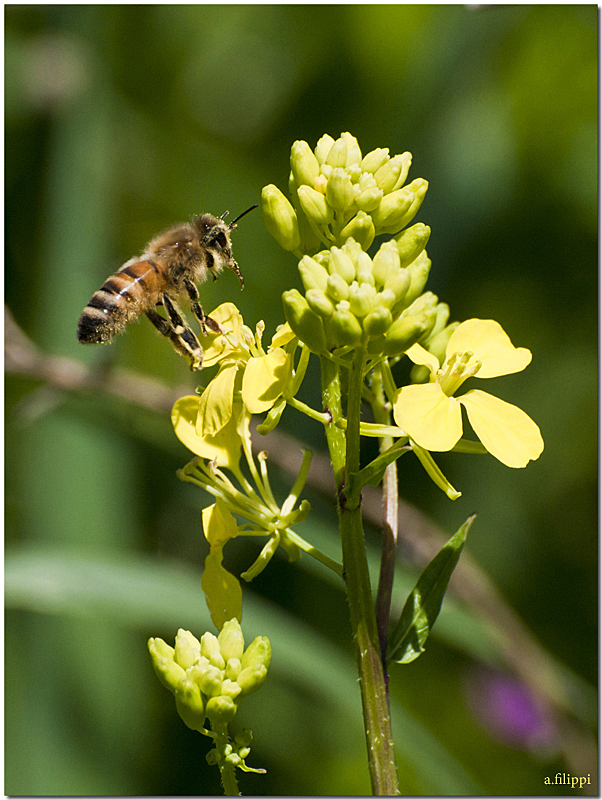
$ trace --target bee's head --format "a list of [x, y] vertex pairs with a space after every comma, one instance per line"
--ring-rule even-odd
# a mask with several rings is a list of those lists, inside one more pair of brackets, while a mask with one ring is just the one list
[[221, 268], [226, 267], [235, 272], [239, 279], [242, 288], [244, 288], [244, 280], [238, 266], [232, 254], [230, 235], [231, 231], [235, 229], [239, 219], [258, 206], [254, 205], [234, 219], [232, 223], [228, 224], [224, 221], [229, 212], [225, 212], [221, 217], [217, 218], [210, 214], [205, 214], [197, 217], [192, 221], [197, 229], [201, 245], [210, 257], [207, 266], [215, 280]]

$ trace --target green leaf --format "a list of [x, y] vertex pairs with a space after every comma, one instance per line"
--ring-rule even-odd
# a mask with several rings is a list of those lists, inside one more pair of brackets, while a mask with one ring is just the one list
[[398, 622], [389, 640], [386, 660], [406, 664], [416, 659], [425, 649], [424, 645], [438, 616], [448, 584], [459, 558], [469, 530], [476, 515], [472, 515], [443, 547], [427, 566], [420, 576], [414, 588], [407, 599]]

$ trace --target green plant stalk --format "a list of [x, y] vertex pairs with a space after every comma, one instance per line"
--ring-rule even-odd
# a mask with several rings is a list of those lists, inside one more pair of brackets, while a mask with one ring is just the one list
[[[224, 761], [221, 757], [218, 763], [220, 772], [220, 776], [225, 796], [240, 796], [240, 793], [235, 773], [236, 769], [234, 765]], [[228, 730], [226, 724], [220, 725], [216, 723], [212, 723], [213, 735], [215, 746], [219, 753], [223, 755], [224, 749], [229, 742]]]
[[399, 794], [385, 678], [382, 664], [364, 540], [361, 506], [359, 502], [352, 506], [346, 503], [345, 485], [350, 473], [358, 471], [360, 462], [360, 437], [359, 430], [362, 388], [362, 371], [365, 351], [363, 343], [356, 350], [349, 378], [349, 391], [347, 407], [347, 432], [337, 425], [343, 419], [339, 367], [327, 358], [321, 358], [322, 390], [324, 410], [329, 413], [331, 420], [325, 427], [337, 492], [344, 572], [360, 687], [372, 790], [374, 795], [389, 796]]
[[[383, 507], [384, 515], [382, 533], [383, 537], [379, 581], [376, 602], [376, 619], [383, 665], [386, 669], [386, 651], [388, 630], [395, 566], [395, 561], [398, 533], [398, 495], [397, 462], [393, 461], [385, 470], [382, 483]], [[390, 413], [384, 391], [382, 369], [378, 368], [374, 372], [372, 391], [369, 398], [375, 422], [387, 426], [391, 424]], [[380, 439], [380, 453], [384, 452], [393, 445], [393, 437], [385, 436]]]

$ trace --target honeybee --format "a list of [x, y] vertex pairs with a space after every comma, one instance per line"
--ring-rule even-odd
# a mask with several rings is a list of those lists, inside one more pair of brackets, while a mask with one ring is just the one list
[[[140, 315], [145, 314], [161, 334], [168, 338], [178, 353], [191, 359], [191, 369], [202, 369], [203, 350], [198, 338], [188, 324], [177, 303], [180, 298], [187, 298], [204, 336], [209, 331], [220, 332], [219, 324], [206, 315], [199, 302], [198, 284], [202, 283], [211, 275], [214, 281], [225, 266], [235, 272], [243, 289], [244, 280], [232, 253], [230, 235], [239, 219], [258, 206], [254, 205], [238, 216], [229, 225], [224, 222], [227, 212], [219, 218], [207, 213], [193, 218], [191, 222], [175, 224], [155, 236], [147, 245], [142, 254], [129, 260], [95, 292], [79, 319], [77, 337], [80, 343], [107, 343]], [[161, 305], [167, 314], [165, 318], [155, 309]]]

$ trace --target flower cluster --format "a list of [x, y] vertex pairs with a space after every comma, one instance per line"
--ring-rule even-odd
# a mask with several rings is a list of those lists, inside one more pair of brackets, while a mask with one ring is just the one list
[[211, 735], [205, 728], [205, 722], [207, 718], [215, 729], [228, 724], [235, 716], [242, 699], [260, 689], [266, 679], [271, 659], [271, 647], [268, 637], [258, 635], [245, 650], [243, 634], [238, 620], [234, 618], [226, 622], [218, 636], [206, 631], [199, 641], [191, 632], [179, 629], [173, 648], [158, 637], [149, 639], [148, 646], [155, 671], [162, 684], [174, 694], [179, 715], [190, 729]]
[[289, 186], [290, 202], [275, 185], [265, 186], [262, 192], [262, 208], [267, 229], [284, 249], [300, 254], [315, 254], [321, 247], [342, 246], [351, 236], [367, 251], [376, 235], [384, 233], [394, 234], [402, 230], [415, 217], [429, 186], [426, 180], [419, 178], [404, 186], [412, 160], [409, 152], [390, 157], [388, 148], [375, 149], [363, 157], [356, 138], [346, 131], [336, 141], [326, 133], [312, 150], [306, 141], [296, 141], [291, 148]]

